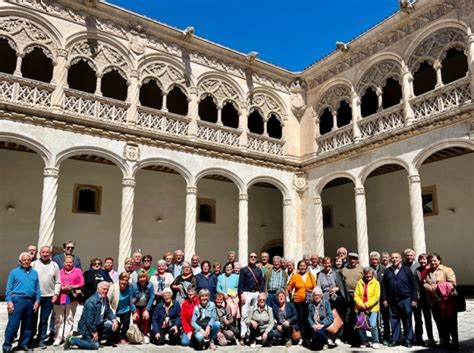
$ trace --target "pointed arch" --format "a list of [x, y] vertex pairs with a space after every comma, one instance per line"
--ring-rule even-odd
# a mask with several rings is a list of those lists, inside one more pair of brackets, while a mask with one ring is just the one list
[[212, 72], [207, 72], [198, 77], [197, 82], [197, 86], [201, 96], [205, 92], [213, 94], [217, 99], [219, 104], [223, 105], [225, 101], [230, 101], [237, 105], [239, 111], [240, 111], [242, 102], [244, 101], [244, 94], [241, 88], [236, 81], [229, 77], [225, 75], [214, 71], [210, 71]]
[[270, 112], [276, 113], [286, 121], [288, 117], [285, 104], [279, 96], [272, 91], [266, 88], [262, 87], [258, 87], [248, 93], [246, 99], [250, 110], [253, 107], [259, 107], [263, 113], [263, 117], [268, 117]]
[[320, 92], [321, 92], [315, 104], [313, 109], [319, 117], [327, 107], [331, 112], [336, 111], [339, 107], [341, 101], [346, 101], [349, 105], [351, 104], [352, 84], [348, 81], [344, 79], [338, 79], [331, 82], [333, 83], [324, 87]]
[[144, 56], [144, 58], [138, 63], [138, 71], [140, 75], [140, 84], [144, 84], [145, 80], [154, 79], [158, 82], [164, 92], [169, 91], [173, 84], [179, 84], [186, 88], [186, 92], [194, 79], [187, 76], [185, 66], [179, 61], [163, 55], [155, 54]]

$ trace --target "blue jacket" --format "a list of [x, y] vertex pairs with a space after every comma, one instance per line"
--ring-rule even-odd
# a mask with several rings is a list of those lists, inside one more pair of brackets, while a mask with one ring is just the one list
[[[323, 324], [325, 326], [323, 327], [328, 327], [334, 321], [334, 317], [328, 300], [324, 299], [323, 298], [321, 304], [319, 307], [319, 322]], [[315, 312], [317, 307], [314, 303], [310, 303], [312, 304], [309, 304], [308, 313], [308, 322], [311, 327], [312, 327], [312, 325], [316, 323], [314, 319]]]
[[156, 307], [153, 314], [152, 321], [152, 332], [153, 336], [160, 331], [161, 328], [166, 317], [168, 316], [171, 321], [171, 326], [175, 326], [179, 329], [181, 326], [181, 311], [180, 304], [176, 300], [172, 300], [172, 305], [169, 311], [168, 315], [166, 315], [166, 309], [165, 311], [164, 301], [160, 302]]
[[218, 276], [216, 289], [218, 293], [228, 294], [229, 289], [233, 290], [237, 295], [238, 289], [239, 279], [239, 275], [233, 273], [228, 276], [226, 274], [222, 274]]
[[106, 304], [104, 315], [104, 319], [105, 320], [101, 321], [101, 311], [102, 307], [101, 298], [98, 293], [96, 293], [86, 300], [82, 314], [79, 322], [78, 327], [79, 332], [83, 335], [89, 335], [97, 331], [97, 326], [107, 320], [113, 320], [116, 318], [113, 312], [110, 307], [109, 301], [107, 297], [105, 298]]
[[[246, 291], [251, 291], [264, 292], [264, 284], [263, 275], [261, 269], [255, 266], [255, 267], [246, 266], [241, 269], [239, 276], [239, 281], [238, 290], [239, 294], [240, 294]], [[251, 275], [253, 271], [254, 275]], [[257, 284], [258, 281], [258, 286]]]
[[406, 265], [402, 264], [397, 276], [392, 265], [386, 269], [383, 276], [381, 292], [381, 302], [386, 300], [390, 303], [394, 303], [404, 299], [410, 298], [412, 302], [418, 300], [417, 289], [414, 276], [410, 268]]
[[[293, 303], [291, 302], [286, 302], [285, 305], [285, 310], [286, 320], [289, 322], [290, 326], [297, 328], [298, 326], [298, 315], [295, 307]], [[280, 325], [284, 322], [280, 322], [279, 315], [279, 308], [278, 304], [274, 304], [273, 309], [275, 324], [275, 326]]]
[[8, 277], [6, 288], [6, 299], [7, 303], [12, 303], [12, 296], [20, 296], [27, 297], [39, 303], [41, 294], [40, 295], [39, 279], [37, 271], [31, 268], [27, 269], [20, 267], [12, 269]]
[[199, 319], [208, 318], [209, 320], [207, 326], [213, 327], [213, 325], [216, 320], [216, 314], [215, 305], [212, 301], [208, 301], [207, 306], [203, 308], [200, 303], [194, 307], [193, 314], [191, 322], [191, 324], [195, 332], [199, 332], [202, 329], [198, 322]]
[[[60, 254], [53, 256], [52, 260], [57, 263], [60, 269], [63, 269], [64, 265], [65, 258], [65, 254], [63, 253], [61, 254]], [[74, 267], [80, 268], [82, 270], [80, 257], [73, 255], [74, 259]]]
[[137, 306], [137, 302], [139, 299], [142, 293], [144, 293], [147, 299], [146, 310], [150, 312], [152, 307], [155, 296], [154, 287], [152, 283], [148, 282], [146, 287], [145, 288], [141, 288], [138, 283], [136, 283], [132, 284], [132, 288], [131, 295], [133, 303]]
[[196, 280], [196, 284], [197, 290], [198, 291], [202, 289], [208, 289], [210, 293], [210, 300], [214, 302], [215, 298], [217, 283], [217, 278], [214, 274], [210, 274], [208, 278], [201, 273], [200, 273], [195, 276]]

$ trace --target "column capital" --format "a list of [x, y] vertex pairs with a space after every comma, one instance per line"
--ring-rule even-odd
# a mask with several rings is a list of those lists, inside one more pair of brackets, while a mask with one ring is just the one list
[[421, 183], [421, 180], [420, 175], [416, 174], [412, 175], [410, 175], [408, 176], [408, 180], [410, 184], [413, 183]]
[[122, 180], [122, 186], [125, 187], [133, 187], [133, 189], [136, 185], [136, 183], [135, 178], [131, 177], [124, 177]]
[[248, 201], [248, 194], [244, 193], [240, 193], [242, 194], [239, 194], [239, 201]]
[[319, 205], [323, 204], [322, 203], [322, 198], [319, 196], [315, 196], [313, 200], [314, 204]]
[[139, 74], [138, 70], [131, 70], [130, 73], [130, 78], [134, 78], [138, 79], [139, 78]]
[[189, 88], [189, 93], [193, 95], [198, 95], [198, 88], [194, 86], [190, 87]]
[[354, 189], [356, 197], [358, 195], [365, 195], [365, 188], [363, 187], [355, 187]]
[[44, 176], [47, 177], [53, 177], [58, 178], [59, 176], [59, 169], [54, 167], [45, 167], [43, 173]]
[[56, 53], [57, 57], [61, 57], [66, 58], [68, 56], [68, 52], [67, 50], [62, 48], [58, 48], [57, 50], [56, 48]]
[[189, 194], [187, 195], [192, 194], [197, 195], [197, 187], [191, 186], [192, 187], [187, 187], [186, 190], [186, 194]]
[[442, 64], [441, 61], [437, 60], [435, 60], [434, 63], [433, 68], [436, 70], [438, 70], [442, 68]]
[[292, 201], [291, 199], [283, 199], [283, 206], [290, 206]]

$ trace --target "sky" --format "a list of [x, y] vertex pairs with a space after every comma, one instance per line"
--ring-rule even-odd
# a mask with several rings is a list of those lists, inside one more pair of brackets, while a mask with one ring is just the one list
[[254, 51], [259, 53], [258, 58], [292, 71], [300, 71], [334, 50], [336, 41], [347, 42], [396, 12], [398, 8], [398, 0], [107, 0], [107, 2], [121, 7], [182, 30], [190, 26], [195, 27], [195, 35], [243, 53]]

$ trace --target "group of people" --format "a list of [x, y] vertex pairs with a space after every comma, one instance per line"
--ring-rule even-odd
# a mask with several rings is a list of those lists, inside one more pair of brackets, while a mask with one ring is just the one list
[[[6, 299], [9, 316], [2, 352], [11, 352], [14, 340], [18, 336], [18, 349], [44, 348], [49, 344], [95, 350], [101, 346], [143, 342], [159, 345], [167, 344], [189, 346], [199, 349], [235, 344], [255, 347], [257, 343], [264, 346], [301, 344], [314, 350], [345, 344], [360, 347], [431, 345], [435, 344], [432, 327], [432, 315], [439, 331], [439, 346], [458, 347], [457, 316], [455, 303], [456, 281], [454, 271], [443, 264], [439, 254], [419, 254], [417, 260], [413, 249], [406, 249], [403, 254], [370, 252], [370, 266], [361, 267], [357, 253], [348, 253], [345, 248], [338, 248], [335, 258], [305, 255], [298, 263], [275, 255], [271, 262], [268, 253], [250, 253], [247, 265], [242, 267], [236, 260], [236, 252], [227, 253], [227, 262], [222, 266], [218, 262], [200, 261], [199, 255], [193, 255], [190, 262], [185, 261], [184, 251], [167, 252], [153, 267], [153, 257], [137, 251], [126, 260], [120, 273], [114, 269], [114, 260], [93, 258], [88, 269], [83, 272], [80, 258], [73, 254], [75, 246], [73, 240], [63, 244], [63, 253], [53, 256], [51, 246], [42, 246], [38, 252], [33, 244], [19, 256], [19, 263], [9, 274], [6, 290]], [[78, 334], [73, 332], [75, 314], [78, 305], [84, 305], [78, 325]], [[424, 329], [429, 341], [422, 341]]]

